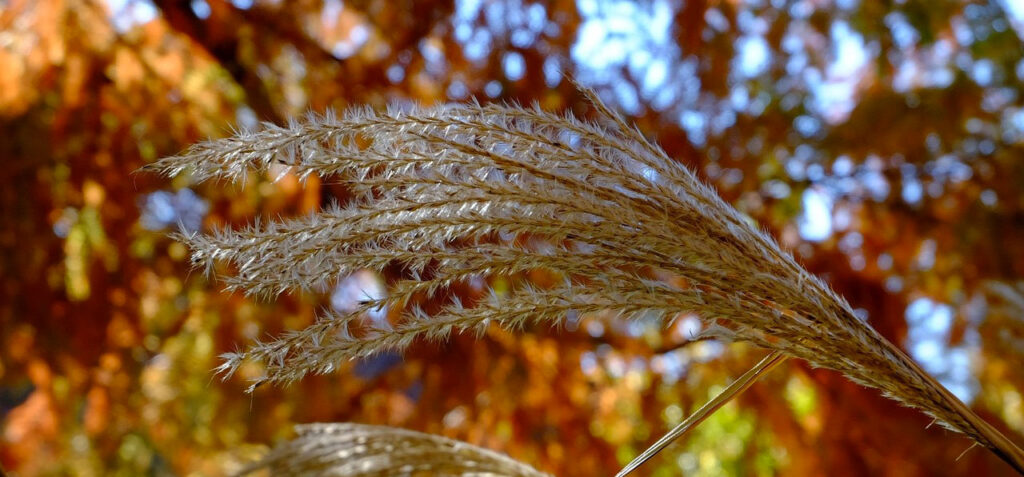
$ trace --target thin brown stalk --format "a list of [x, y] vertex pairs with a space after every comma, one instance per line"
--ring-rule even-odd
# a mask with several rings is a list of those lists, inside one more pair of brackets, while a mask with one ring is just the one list
[[774, 351], [768, 355], [738, 378], [694, 413], [667, 433], [630, 462], [617, 473], [615, 477], [623, 477], [629, 474], [687, 432], [701, 423], [719, 409], [751, 386], [761, 377], [785, 361], [787, 357], [779, 351]]

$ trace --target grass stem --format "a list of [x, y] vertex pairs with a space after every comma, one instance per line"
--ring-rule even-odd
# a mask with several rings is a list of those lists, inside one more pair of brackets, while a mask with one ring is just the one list
[[782, 352], [776, 351], [768, 355], [732, 383], [724, 390], [657, 441], [623, 468], [615, 477], [624, 477], [648, 460], [691, 429], [702, 422], [716, 411], [748, 388], [762, 376], [786, 360], [786, 356]]

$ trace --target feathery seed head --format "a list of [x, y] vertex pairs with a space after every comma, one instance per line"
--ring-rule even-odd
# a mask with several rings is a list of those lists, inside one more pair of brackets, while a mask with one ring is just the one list
[[[838, 371], [905, 404], [923, 410], [947, 426], [989, 446], [995, 446], [966, 409], [902, 353], [856, 316], [847, 302], [803, 268], [762, 231], [590, 94], [602, 121], [592, 122], [515, 105], [450, 104], [431, 107], [392, 108], [382, 113], [361, 107], [339, 117], [329, 114], [196, 145], [181, 155], [162, 159], [149, 167], [171, 176], [188, 170], [196, 180], [243, 180], [250, 171], [266, 171], [279, 164], [304, 177], [314, 174], [347, 183], [358, 199], [311, 215], [238, 230], [223, 230], [204, 235], [180, 236], [192, 249], [194, 262], [212, 272], [215, 261], [231, 262], [238, 272], [226, 280], [229, 288], [269, 297], [290, 290], [316, 289], [360, 269], [380, 270], [399, 263], [410, 273], [384, 298], [369, 301], [353, 312], [322, 318], [311, 326], [230, 356], [219, 370], [229, 375], [244, 358], [264, 361], [269, 382], [291, 382], [309, 373], [329, 373], [339, 361], [387, 350], [401, 350], [417, 338], [442, 339], [459, 330], [482, 332], [490, 322], [514, 329], [534, 322], [559, 323], [569, 313], [583, 314], [610, 311], [624, 317], [657, 316], [668, 322], [681, 313], [698, 313], [709, 325], [704, 333], [753, 343]], [[413, 306], [392, 329], [351, 334], [347, 331], [362, 312], [379, 307], [401, 308], [473, 277], [526, 272], [541, 268], [566, 278], [546, 289], [526, 286], [467, 307], [457, 302], [430, 316]]]
[[438, 436], [398, 428], [350, 423], [333, 424], [311, 424], [296, 426], [298, 436], [277, 446], [262, 460], [241, 472], [242, 476], [266, 468], [275, 476], [331, 475], [353, 477], [408, 475], [520, 477], [550, 477], [526, 465], [499, 453], [463, 442]]

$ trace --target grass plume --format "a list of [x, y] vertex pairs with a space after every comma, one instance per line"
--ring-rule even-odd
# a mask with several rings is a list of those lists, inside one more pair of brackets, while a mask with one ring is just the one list
[[273, 476], [302, 476], [311, 475], [365, 477], [403, 475], [525, 477], [551, 477], [527, 465], [499, 453], [463, 442], [442, 437], [398, 428], [349, 423], [332, 424], [312, 424], [296, 426], [298, 436], [277, 446], [259, 462], [241, 472], [242, 476], [266, 468]]
[[[200, 144], [148, 167], [170, 176], [188, 171], [196, 180], [242, 181], [250, 174], [285, 165], [301, 177], [316, 175], [343, 182], [355, 193], [355, 201], [305, 217], [207, 234], [183, 235], [196, 265], [212, 271], [216, 261], [231, 262], [238, 273], [226, 279], [229, 288], [268, 298], [290, 290], [319, 289], [354, 271], [401, 264], [407, 275], [383, 299], [371, 300], [352, 313], [323, 316], [315, 324], [227, 356], [220, 370], [229, 375], [247, 358], [266, 364], [265, 381], [288, 383], [311, 373], [330, 373], [342, 361], [387, 350], [401, 350], [417, 339], [442, 339], [455, 332], [481, 332], [492, 323], [516, 329], [530, 323], [558, 324], [570, 313], [616, 312], [624, 318], [655, 315], [667, 323], [683, 312], [697, 312], [709, 325], [706, 332], [725, 338], [746, 341], [838, 372], [907, 406], [914, 407], [999, 454], [1020, 471], [1024, 471], [1024, 453], [955, 398], [896, 347], [855, 316], [849, 304], [801, 266], [770, 237], [588, 92], [600, 119], [595, 122], [514, 105], [451, 104], [380, 111], [358, 108], [340, 116], [310, 116], [303, 120]], [[559, 284], [543, 289], [527, 285], [467, 307], [457, 301], [430, 316], [415, 306], [416, 298], [442, 293], [449, 285], [475, 277], [535, 270], [547, 270], [562, 278]], [[360, 313], [383, 306], [405, 309], [402, 320], [389, 329], [357, 329]]]

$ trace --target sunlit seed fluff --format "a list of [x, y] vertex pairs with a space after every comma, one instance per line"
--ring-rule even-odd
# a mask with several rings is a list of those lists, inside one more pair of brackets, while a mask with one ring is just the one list
[[333, 424], [313, 424], [296, 426], [298, 437], [279, 444], [264, 458], [256, 464], [242, 471], [243, 476], [266, 468], [274, 476], [328, 475], [350, 477], [396, 475], [478, 476], [531, 477], [544, 477], [548, 475], [497, 452], [443, 437], [397, 428], [349, 423]]
[[[404, 264], [409, 273], [384, 298], [370, 301], [350, 314], [323, 317], [313, 325], [229, 357], [220, 370], [229, 375], [246, 358], [265, 362], [266, 381], [287, 382], [336, 369], [337, 362], [378, 352], [405, 348], [417, 338], [442, 339], [459, 330], [480, 331], [490, 322], [515, 329], [529, 323], [558, 323], [569, 313], [613, 312], [625, 318], [654, 315], [668, 319], [692, 311], [714, 325], [708, 332], [754, 343], [833, 369], [904, 404], [921, 409], [944, 424], [990, 447], [996, 447], [989, 429], [911, 361], [855, 315], [849, 305], [704, 184], [588, 93], [601, 121], [593, 122], [516, 105], [453, 104], [375, 111], [361, 107], [342, 116], [311, 116], [283, 127], [267, 125], [263, 130], [195, 145], [183, 154], [157, 161], [149, 168], [171, 175], [188, 170], [196, 180], [243, 180], [251, 171], [267, 171], [275, 164], [287, 165], [300, 176], [315, 174], [348, 184], [357, 200], [306, 217], [277, 221], [267, 225], [181, 237], [192, 249], [195, 262], [210, 272], [214, 261], [229, 261], [237, 270], [228, 287], [261, 296], [322, 286], [361, 268], [381, 270], [393, 264]], [[482, 275], [522, 272], [540, 268], [568, 278], [545, 289], [523, 286], [472, 307], [450, 306], [429, 317], [413, 306], [418, 296], [443, 293], [449, 285]], [[408, 310], [394, 329], [350, 334], [346, 331], [364, 311], [382, 306]], [[548, 242], [546, 247], [526, 247], [514, 237], [536, 237]], [[654, 277], [669, 277], [685, 286], [653, 286]]]

